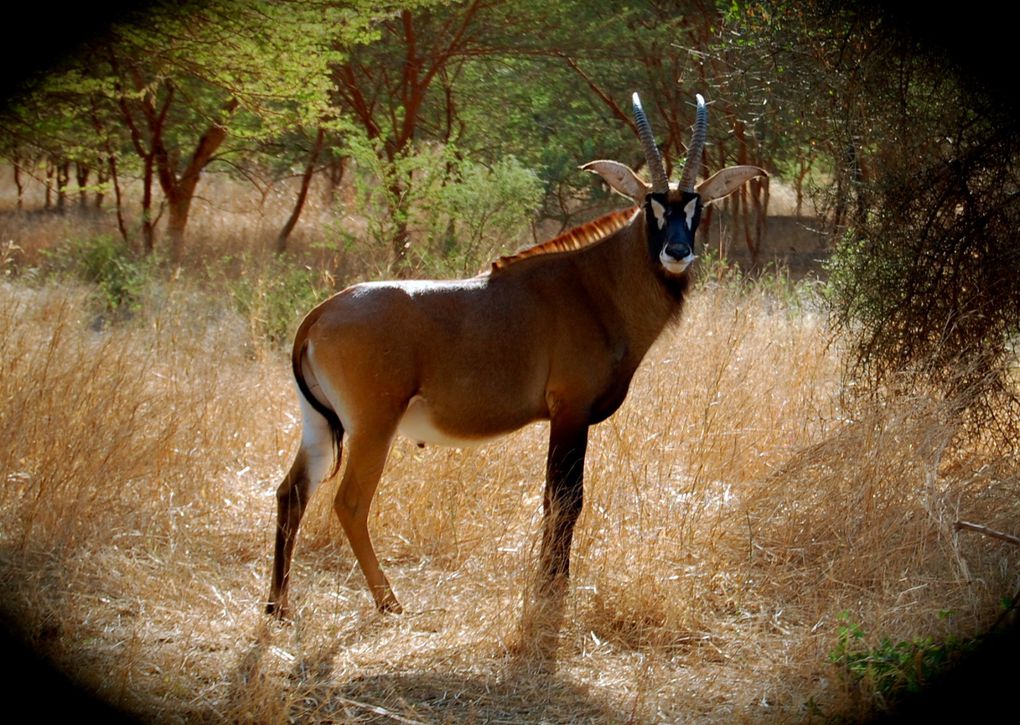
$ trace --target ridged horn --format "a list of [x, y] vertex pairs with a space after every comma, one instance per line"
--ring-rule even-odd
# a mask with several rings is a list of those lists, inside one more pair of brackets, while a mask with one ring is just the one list
[[704, 99], [700, 94], [696, 94], [697, 108], [695, 125], [692, 139], [679, 184], [681, 190], [693, 192], [700, 167], [701, 158], [707, 136], [707, 107]]
[[652, 191], [656, 193], [668, 193], [668, 181], [663, 160], [655, 142], [654, 136], [644, 112], [637, 91], [632, 98], [634, 115], [644, 150], [647, 164], [652, 180]]

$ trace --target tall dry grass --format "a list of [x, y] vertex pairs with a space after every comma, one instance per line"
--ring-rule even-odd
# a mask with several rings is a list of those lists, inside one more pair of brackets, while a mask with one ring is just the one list
[[22, 278], [0, 282], [0, 575], [7, 590], [1, 609], [33, 646], [104, 699], [150, 720], [361, 722], [783, 721], [866, 713], [876, 700], [830, 661], [843, 611], [867, 633], [861, 646], [922, 637], [968, 637], [987, 629], [1017, 586], [1017, 547], [951, 526], [960, 518], [1017, 534], [1020, 469], [988, 440], [959, 437], [950, 404], [912, 394], [844, 407], [852, 392], [840, 388], [841, 356], [806, 286], [705, 280], [693, 293], [681, 323], [652, 349], [619, 413], [593, 430], [586, 469], [585, 506], [574, 541], [572, 578], [556, 673], [539, 675], [512, 655], [536, 558], [547, 429], [537, 424], [478, 449], [419, 448], [398, 440], [388, 463], [370, 523], [380, 556], [408, 613], [395, 618], [378, 616], [330, 508], [327, 485], [313, 501], [298, 543], [292, 582], [293, 624], [277, 625], [262, 615], [272, 553], [275, 490], [300, 437], [286, 351], [265, 346], [223, 292], [184, 275], [154, 281], [142, 311], [121, 323], [97, 325], [86, 288]]

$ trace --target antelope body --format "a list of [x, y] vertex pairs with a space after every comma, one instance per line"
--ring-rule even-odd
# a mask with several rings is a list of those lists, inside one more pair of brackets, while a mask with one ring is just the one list
[[380, 611], [402, 610], [378, 562], [367, 527], [369, 509], [393, 439], [398, 432], [419, 443], [460, 445], [498, 436], [539, 420], [550, 420], [539, 589], [560, 590], [566, 582], [573, 528], [581, 509], [583, 469], [589, 427], [607, 418], [622, 404], [633, 375], [650, 346], [681, 310], [701, 207], [732, 192], [750, 178], [766, 174], [756, 167], [732, 167], [693, 187], [704, 139], [705, 105], [699, 95], [698, 122], [682, 180], [671, 189], [635, 93], [635, 112], [654, 182], [650, 186], [617, 161], [596, 161], [584, 166], [641, 206], [626, 214], [618, 212], [593, 227], [616, 229], [588, 245], [544, 244], [541, 252], [495, 263], [491, 274], [460, 281], [404, 281], [357, 284], [314, 308], [298, 328], [292, 358], [303, 422], [301, 446], [278, 491], [278, 519], [273, 575], [267, 611], [282, 616], [286, 613], [290, 564], [300, 519], [316, 486], [339, 468], [342, 446], [348, 449], [347, 464], [333, 505]]

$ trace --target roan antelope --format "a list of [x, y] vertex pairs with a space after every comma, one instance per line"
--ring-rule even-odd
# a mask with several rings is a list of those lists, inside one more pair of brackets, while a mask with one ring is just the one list
[[695, 185], [707, 131], [707, 108], [698, 94], [695, 130], [680, 180], [672, 186], [636, 93], [633, 109], [653, 183], [648, 184], [622, 163], [600, 160], [583, 165], [639, 206], [625, 212], [616, 212], [521, 254], [499, 260], [488, 274], [460, 281], [399, 281], [357, 284], [313, 308], [298, 328], [291, 358], [304, 423], [300, 448], [279, 489], [274, 565], [267, 612], [285, 617], [292, 552], [303, 512], [318, 483], [337, 473], [345, 434], [349, 458], [333, 505], [379, 610], [398, 613], [402, 610], [379, 563], [367, 529], [368, 512], [396, 432], [416, 442], [459, 445], [505, 434], [536, 420], [550, 420], [539, 591], [564, 591], [573, 531], [582, 503], [583, 468], [589, 427], [607, 418], [623, 403], [632, 377], [647, 351], [669, 322], [678, 318], [688, 286], [696, 231], [703, 206], [727, 196], [751, 178], [768, 175], [756, 166], [732, 166]]

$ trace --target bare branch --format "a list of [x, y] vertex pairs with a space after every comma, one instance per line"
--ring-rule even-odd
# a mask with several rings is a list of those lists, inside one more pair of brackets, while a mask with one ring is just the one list
[[957, 520], [954, 525], [954, 530], [969, 530], [973, 531], [1020, 546], [1020, 537], [991, 529], [983, 525]]
[[599, 97], [614, 116], [615, 116], [632, 130], [635, 135], [638, 135], [637, 126], [628, 113], [623, 110], [610, 94], [600, 87], [578, 64], [574, 59], [563, 53], [558, 56], [585, 81], [593, 92]]

